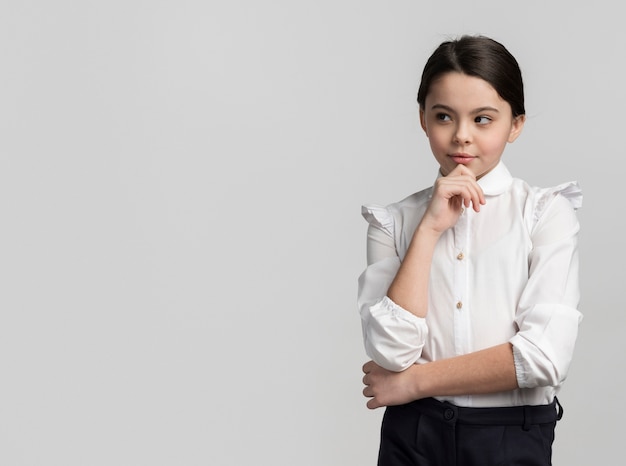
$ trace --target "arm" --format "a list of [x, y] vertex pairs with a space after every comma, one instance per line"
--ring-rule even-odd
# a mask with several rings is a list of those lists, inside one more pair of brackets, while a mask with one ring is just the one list
[[577, 198], [571, 199], [549, 192], [539, 200], [544, 207], [532, 232], [533, 248], [529, 257], [529, 279], [520, 298], [515, 320], [519, 331], [509, 340], [513, 346], [518, 384], [523, 388], [560, 385], [567, 377], [582, 315], [577, 309], [580, 297], [579, 284], [578, 236], [579, 224], [573, 206], [581, 197], [579, 189]]
[[428, 292], [430, 271], [434, 249], [440, 237], [446, 230], [455, 225], [464, 208], [472, 206], [477, 213], [485, 200], [481, 189], [477, 183], [475, 177], [469, 169], [462, 165], [458, 165], [448, 176], [439, 178], [435, 184], [431, 201], [413, 236], [405, 257], [395, 277], [388, 290], [387, 296], [400, 306], [419, 317], [425, 317], [428, 309]]
[[387, 211], [379, 212], [381, 218], [372, 220], [372, 211], [368, 215], [371, 224], [368, 233], [368, 267], [359, 278], [359, 291], [358, 304], [362, 322], [365, 348], [368, 356], [381, 366], [393, 371], [402, 371], [412, 366], [420, 356], [428, 331], [425, 320], [428, 304], [428, 286], [432, 256], [436, 244], [442, 233], [455, 224], [463, 208], [472, 205], [477, 212], [484, 201], [483, 194], [472, 173], [465, 167], [461, 165], [449, 175], [438, 179], [426, 212], [414, 234], [406, 255], [401, 264], [395, 247], [393, 218], [386, 218]]
[[420, 356], [428, 333], [428, 328], [424, 319], [418, 317], [399, 306], [387, 297], [387, 291], [400, 266], [400, 260], [396, 252], [394, 234], [394, 218], [387, 209], [373, 206], [364, 209], [364, 216], [370, 223], [367, 242], [368, 256], [368, 265], [357, 281], [359, 285], [357, 302], [362, 324], [364, 345], [367, 355], [381, 366], [394, 371], [401, 371], [414, 364]]
[[368, 408], [373, 409], [383, 406], [403, 404], [414, 400], [432, 396], [482, 394], [512, 390], [518, 388], [511, 344], [507, 343], [473, 353], [420, 365], [414, 365], [402, 372], [391, 372], [370, 361], [363, 366], [364, 373], [363, 382], [366, 386], [363, 392], [364, 396], [372, 398], [367, 402]]
[[[479, 394], [510, 390], [517, 388], [514, 359], [511, 344], [507, 343], [489, 349], [461, 356], [420, 365], [412, 365], [402, 372], [392, 372], [371, 361], [364, 365], [364, 395], [371, 398], [367, 404], [369, 408], [405, 403], [416, 399], [439, 395]], [[459, 165], [448, 176], [439, 178], [435, 186], [430, 204], [415, 232], [405, 258], [388, 290], [388, 298], [418, 317], [425, 317], [428, 307], [428, 284], [433, 253], [437, 242], [443, 232], [455, 225], [463, 209], [472, 206], [477, 213], [486, 200], [472, 173], [464, 165]]]

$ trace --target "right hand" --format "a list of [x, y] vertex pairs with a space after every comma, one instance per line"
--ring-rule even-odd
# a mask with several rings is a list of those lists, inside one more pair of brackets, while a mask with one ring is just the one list
[[476, 212], [480, 212], [480, 206], [486, 203], [483, 191], [476, 181], [476, 177], [470, 169], [460, 164], [446, 176], [438, 178], [435, 183], [432, 198], [419, 226], [428, 228], [439, 234], [455, 225], [464, 208], [472, 207]]

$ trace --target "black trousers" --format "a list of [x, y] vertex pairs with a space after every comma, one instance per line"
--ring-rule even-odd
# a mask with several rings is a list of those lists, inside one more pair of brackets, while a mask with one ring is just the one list
[[550, 405], [495, 408], [464, 408], [430, 398], [403, 405], [387, 407], [383, 418], [378, 466], [547, 466], [551, 465], [552, 447], [556, 422], [561, 418], [563, 410], [556, 399]]

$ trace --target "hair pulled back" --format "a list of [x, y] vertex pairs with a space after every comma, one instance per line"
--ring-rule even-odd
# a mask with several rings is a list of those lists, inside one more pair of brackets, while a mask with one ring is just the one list
[[487, 82], [494, 88], [501, 98], [509, 103], [514, 117], [525, 114], [523, 83], [520, 69], [516, 60], [502, 44], [490, 38], [483, 36], [469, 36], [465, 35], [455, 40], [443, 42], [433, 53], [428, 60], [424, 68], [417, 97], [420, 108], [424, 109], [426, 97], [433, 82], [442, 75], [449, 72], [458, 72], [480, 78]]

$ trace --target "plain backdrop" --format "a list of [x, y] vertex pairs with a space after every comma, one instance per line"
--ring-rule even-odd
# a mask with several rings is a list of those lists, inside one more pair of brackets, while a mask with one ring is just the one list
[[184, 465], [352, 466], [375, 465], [381, 410], [367, 411], [361, 392], [361, 365], [366, 361], [356, 305], [356, 280], [365, 265], [366, 222], [359, 216], [362, 203], [389, 204], [432, 184], [437, 169], [419, 124], [415, 98], [423, 63], [441, 41], [464, 33], [488, 35], [504, 43], [520, 62], [526, 86], [528, 120], [523, 135], [505, 151], [504, 160], [514, 175], [542, 187], [578, 179], [584, 191], [580, 236], [583, 322], [571, 372], [560, 396], [566, 414], [557, 427], [554, 465], [616, 464], [622, 449], [625, 313], [623, 296], [623, 178], [625, 153], [624, 19], [617, 2], [387, 1], [357, 0], [277, 1], [124, 0], [92, 1], [0, 0], [0, 464], [9, 466]]

